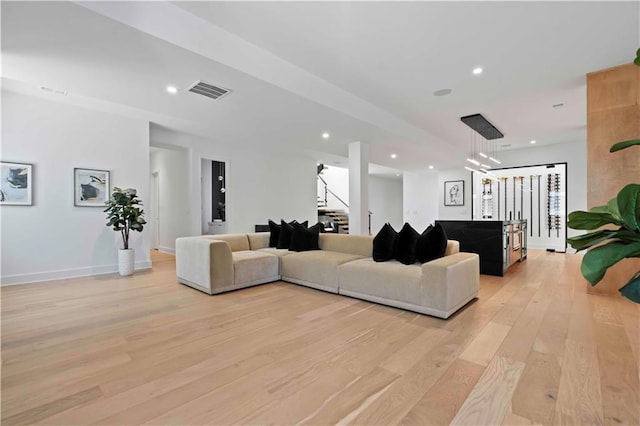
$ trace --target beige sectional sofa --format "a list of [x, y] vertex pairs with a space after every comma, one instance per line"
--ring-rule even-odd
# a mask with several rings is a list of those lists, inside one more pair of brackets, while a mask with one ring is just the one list
[[372, 258], [373, 237], [367, 236], [336, 234], [319, 234], [319, 250], [296, 252], [268, 247], [269, 233], [253, 233], [177, 238], [176, 243], [176, 268], [178, 281], [209, 294], [214, 294], [274, 281], [282, 280], [318, 289], [443, 318], [447, 318], [478, 295], [479, 283], [479, 260], [477, 254], [459, 252], [459, 242], [449, 240], [444, 257], [423, 264], [405, 265], [397, 261], [374, 262]]

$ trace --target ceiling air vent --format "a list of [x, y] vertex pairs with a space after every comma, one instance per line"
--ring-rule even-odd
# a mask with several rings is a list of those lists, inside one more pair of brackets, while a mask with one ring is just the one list
[[489, 122], [480, 114], [468, 115], [470, 116], [461, 117], [461, 121], [466, 124], [481, 135], [488, 140], [503, 138], [504, 136], [498, 129]]
[[225, 96], [231, 92], [231, 90], [216, 86], [210, 84], [202, 81], [196, 81], [188, 90], [193, 93], [199, 94], [213, 99], [219, 99]]

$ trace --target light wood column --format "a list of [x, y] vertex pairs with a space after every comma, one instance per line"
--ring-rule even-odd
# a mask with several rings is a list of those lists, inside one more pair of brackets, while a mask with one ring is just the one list
[[[608, 152], [612, 144], [625, 140], [640, 138], [640, 68], [632, 64], [628, 64], [587, 74], [587, 203], [589, 208], [605, 204], [619, 192], [627, 183], [640, 183], [640, 147], [633, 147], [614, 153]], [[640, 259], [626, 259], [609, 269], [603, 280], [593, 288], [587, 283], [589, 293], [606, 294], [619, 294], [617, 290], [631, 277], [632, 273], [640, 268]]]

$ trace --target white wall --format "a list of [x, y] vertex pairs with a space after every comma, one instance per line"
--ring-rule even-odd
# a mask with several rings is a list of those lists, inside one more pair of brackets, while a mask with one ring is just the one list
[[[297, 153], [235, 149], [226, 143], [201, 138], [188, 134], [169, 131], [152, 125], [151, 130], [151, 141], [154, 146], [175, 146], [187, 149], [189, 159], [188, 163], [189, 177], [185, 191], [189, 196], [190, 211], [200, 211], [202, 202], [200, 181], [201, 177], [201, 158], [226, 162], [226, 211], [227, 233], [240, 233], [253, 232], [255, 224], [266, 224], [269, 218], [276, 221], [282, 218], [286, 220], [309, 220], [311, 224], [317, 221], [316, 202], [316, 160], [310, 157]], [[191, 215], [188, 235], [200, 235], [202, 231], [201, 215]]]
[[[120, 234], [106, 227], [106, 216], [101, 207], [74, 207], [74, 167], [110, 170], [112, 186], [136, 188], [143, 202], [148, 201], [149, 187], [149, 122], [121, 117], [39, 98], [2, 91], [2, 161], [33, 163], [33, 206], [0, 206], [2, 256], [0, 273], [2, 285], [112, 272], [117, 271], [117, 250], [122, 244]], [[136, 269], [150, 267], [149, 239], [145, 230], [143, 234], [132, 232], [129, 246], [136, 250]]]
[[403, 176], [403, 221], [409, 223], [414, 229], [420, 233], [424, 231], [428, 225], [433, 223], [438, 217], [438, 206], [436, 199], [438, 192], [438, 176], [437, 172], [429, 171], [423, 172], [405, 172]]
[[371, 232], [374, 236], [379, 231], [386, 222], [389, 222], [395, 229], [399, 231], [403, 224], [403, 183], [401, 179], [386, 178], [369, 175], [369, 210], [373, 213], [371, 217]]
[[151, 155], [150, 173], [158, 173], [159, 196], [158, 205], [159, 209], [158, 216], [159, 220], [157, 245], [159, 250], [168, 253], [175, 253], [175, 239], [180, 236], [189, 235], [192, 215], [200, 216], [200, 210], [190, 211], [188, 191], [189, 174], [188, 165], [188, 152], [184, 149], [159, 149]]

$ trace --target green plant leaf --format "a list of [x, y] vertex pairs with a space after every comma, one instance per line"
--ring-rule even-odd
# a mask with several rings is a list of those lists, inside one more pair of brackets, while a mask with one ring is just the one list
[[634, 231], [624, 230], [625, 229], [616, 231], [613, 237], [617, 238], [623, 241], [631, 243], [636, 242], [640, 242], [640, 233]]
[[587, 212], [581, 211], [570, 212], [567, 225], [569, 228], [583, 230], [591, 230], [596, 229], [604, 225], [611, 224], [622, 225], [621, 221], [616, 219], [612, 214], [608, 213]]
[[640, 185], [636, 184], [628, 184], [617, 194], [617, 204], [619, 208], [620, 215], [626, 227], [631, 230], [636, 231], [640, 230]]
[[624, 222], [620, 213], [617, 198], [612, 198], [607, 204], [607, 208], [609, 212], [609, 213], [617, 222], [615, 223], [623, 226]]
[[611, 146], [610, 151], [611, 153], [616, 152], [634, 145], [640, 145], [640, 139], [634, 139], [632, 140], [628, 140], [620, 142], [617, 143]]
[[581, 268], [581, 273], [589, 282], [593, 286], [597, 284], [604, 276], [607, 269], [621, 260], [628, 257], [636, 257], [640, 256], [640, 243], [628, 243], [612, 242], [607, 244], [591, 249], [585, 255], [582, 261]]
[[571, 247], [579, 251], [586, 249], [590, 247], [598, 244], [606, 240], [611, 238], [618, 231], [608, 230], [600, 230], [598, 231], [569, 238], [567, 240]]
[[597, 206], [590, 209], [589, 208], [589, 212], [598, 213], [609, 213], [608, 206], [604, 205], [605, 206]]
[[640, 303], [640, 271], [638, 271], [623, 287], [619, 289], [620, 293], [625, 297], [631, 300], [636, 303]]

